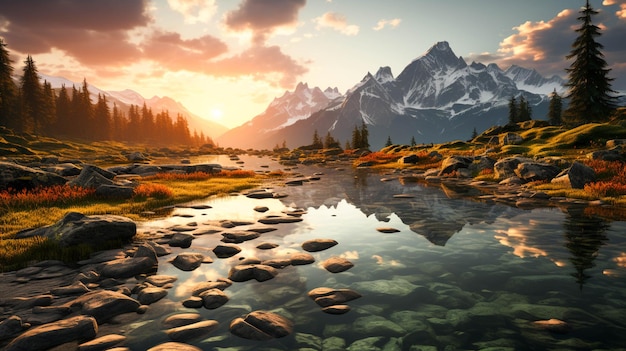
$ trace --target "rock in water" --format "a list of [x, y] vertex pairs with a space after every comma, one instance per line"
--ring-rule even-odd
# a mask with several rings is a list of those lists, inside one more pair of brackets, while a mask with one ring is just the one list
[[231, 333], [240, 337], [253, 340], [269, 340], [275, 338], [285, 337], [293, 332], [293, 323], [286, 318], [275, 313], [264, 311], [255, 311], [250, 313], [243, 318], [238, 318], [232, 321], [230, 328]]
[[74, 317], [47, 324], [42, 325], [28, 330], [13, 340], [4, 350], [8, 351], [41, 350], [45, 350], [70, 342], [88, 340], [96, 336], [98, 328], [96, 321], [93, 317], [85, 316]]

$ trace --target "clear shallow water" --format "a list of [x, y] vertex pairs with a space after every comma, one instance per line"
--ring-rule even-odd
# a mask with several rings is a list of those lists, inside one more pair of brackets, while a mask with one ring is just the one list
[[[196, 222], [201, 230], [204, 223], [224, 219], [256, 222], [261, 217], [294, 208], [305, 208], [307, 212], [300, 223], [277, 225], [278, 230], [263, 234], [257, 239], [239, 244], [243, 251], [230, 259], [218, 259], [210, 250], [220, 243], [221, 234], [199, 235], [189, 249], [174, 248], [172, 255], [161, 258], [158, 274], [175, 275], [179, 278], [166, 298], [150, 306], [148, 312], [106, 327], [126, 335], [130, 349], [142, 350], [168, 340], [161, 322], [168, 315], [185, 312], [198, 312], [206, 319], [218, 320], [220, 327], [206, 337], [188, 342], [207, 350], [286, 350], [307, 349], [388, 350], [567, 349], [582, 350], [597, 349], [616, 350], [626, 346], [626, 223], [582, 216], [582, 210], [576, 208], [523, 210], [499, 204], [485, 204], [447, 196], [442, 190], [396, 181], [380, 182], [382, 176], [364, 171], [300, 168], [304, 175], [323, 170], [322, 180], [301, 186], [274, 189], [288, 194], [287, 198], [256, 200], [238, 196], [204, 201], [213, 207], [205, 210], [176, 209], [171, 218], [145, 223], [140, 230], [149, 231]], [[264, 259], [280, 257], [301, 250], [300, 243], [313, 238], [331, 238], [340, 242], [336, 247], [313, 254], [317, 261], [311, 265], [283, 268], [276, 278], [262, 283], [254, 281], [235, 283], [225, 291], [231, 300], [216, 310], [183, 308], [181, 301], [190, 296], [190, 289], [196, 283], [228, 276], [228, 270], [244, 257]], [[227, 328], [233, 319], [258, 309], [274, 311], [294, 321], [294, 334], [268, 342], [253, 342], [231, 335]], [[341, 316], [325, 314], [306, 294], [316, 287], [351, 288], [364, 296], [348, 303], [353, 310]], [[180, 271], [167, 261], [182, 251], [203, 253], [215, 261], [190, 272]], [[333, 274], [320, 267], [319, 263], [333, 256], [348, 258], [356, 266], [345, 272]], [[572, 327], [570, 333], [558, 334], [539, 329], [532, 322], [553, 318], [565, 321]], [[255, 249], [262, 242], [277, 243], [279, 247], [272, 250]], [[376, 231], [377, 227], [394, 227], [400, 232], [387, 234]], [[254, 206], [268, 206], [267, 214], [254, 211]], [[414, 198], [393, 198], [400, 193], [409, 194]], [[260, 226], [256, 223], [236, 230]]]

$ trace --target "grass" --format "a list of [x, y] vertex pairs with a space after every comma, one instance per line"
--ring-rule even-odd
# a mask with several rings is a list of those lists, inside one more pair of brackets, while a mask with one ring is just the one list
[[18, 231], [53, 224], [70, 211], [80, 212], [87, 215], [102, 214], [122, 215], [137, 221], [146, 220], [145, 213], [173, 205], [218, 195], [223, 195], [248, 189], [259, 185], [265, 177], [250, 171], [226, 171], [215, 174], [200, 173], [185, 175], [176, 175], [162, 174], [143, 179], [141, 184], [136, 188], [133, 198], [126, 200], [97, 198], [92, 190], [68, 187], [57, 187], [27, 191], [7, 191], [0, 193], [0, 272], [25, 266], [33, 260], [56, 259], [71, 261], [84, 257], [91, 251], [89, 247], [62, 249], [52, 242], [41, 238], [12, 239]]

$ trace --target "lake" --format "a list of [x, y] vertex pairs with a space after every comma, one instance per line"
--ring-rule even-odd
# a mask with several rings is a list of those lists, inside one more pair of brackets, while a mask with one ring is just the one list
[[[221, 219], [255, 223], [236, 227], [240, 230], [259, 226], [258, 220], [270, 214], [284, 215], [283, 211], [304, 210], [301, 222], [275, 225], [276, 230], [262, 234], [259, 238], [238, 244], [242, 251], [233, 257], [220, 259], [211, 250], [221, 243], [221, 234], [198, 235], [189, 249], [172, 248], [173, 254], [160, 258], [158, 274], [178, 276], [166, 297], [150, 306], [146, 314], [122, 317], [114, 324], [103, 325], [100, 330], [122, 333], [129, 338], [124, 344], [134, 350], [143, 350], [168, 340], [161, 321], [166, 317], [178, 313], [194, 312], [219, 323], [218, 329], [205, 336], [188, 342], [205, 350], [459, 350], [609, 350], [624, 349], [626, 342], [626, 222], [603, 219], [582, 207], [573, 205], [556, 208], [522, 209], [498, 203], [472, 201], [434, 187], [399, 180], [370, 170], [333, 167], [300, 166], [293, 170], [308, 176], [321, 171], [320, 180], [306, 182], [301, 186], [276, 186], [273, 190], [288, 196], [278, 199], [251, 199], [243, 195], [209, 199], [193, 203], [211, 205], [208, 209], [178, 208], [167, 218], [142, 223], [138, 231], [152, 233], [179, 225], [197, 225], [197, 232]], [[252, 281], [236, 283], [225, 289], [230, 301], [216, 309], [189, 309], [182, 305], [196, 283], [227, 277], [230, 269], [243, 259], [253, 257], [263, 260], [284, 257], [302, 250], [301, 243], [316, 238], [335, 239], [339, 244], [326, 250], [313, 253], [315, 264], [283, 267], [274, 279], [263, 282]], [[268, 341], [250, 341], [230, 334], [230, 321], [256, 310], [272, 311], [292, 321], [295, 329], [291, 335]], [[349, 288], [363, 296], [347, 303], [352, 310], [342, 315], [326, 314], [306, 293], [317, 287]], [[198, 252], [210, 257], [214, 261], [189, 272], [182, 271], [167, 262], [181, 252]], [[242, 157], [244, 164], [235, 164], [224, 156], [205, 160], [230, 166], [263, 171], [285, 167], [267, 159]], [[320, 266], [321, 262], [336, 256], [349, 260], [355, 266], [345, 272], [331, 273]], [[568, 324], [548, 332], [534, 321], [562, 320]], [[278, 244], [273, 250], [261, 250], [256, 247], [263, 242]], [[380, 227], [397, 229], [392, 234], [379, 231]], [[256, 206], [267, 206], [268, 212], [255, 211]]]

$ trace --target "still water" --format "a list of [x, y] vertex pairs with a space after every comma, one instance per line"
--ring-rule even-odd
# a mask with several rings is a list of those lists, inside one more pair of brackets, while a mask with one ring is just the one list
[[[218, 321], [220, 326], [210, 334], [187, 342], [206, 350], [619, 350], [626, 350], [626, 222], [606, 220], [588, 213], [578, 207], [525, 210], [504, 205], [483, 203], [452, 196], [436, 188], [396, 180], [380, 181], [385, 176], [367, 170], [301, 167], [296, 170], [305, 175], [323, 172], [320, 180], [293, 187], [278, 186], [272, 190], [288, 195], [280, 199], [251, 199], [242, 195], [213, 199], [195, 203], [211, 205], [209, 209], [178, 208], [170, 217], [143, 223], [139, 231], [154, 232], [178, 225], [197, 225], [196, 233], [219, 220], [247, 221], [254, 224], [238, 226], [237, 231], [260, 226], [256, 221], [265, 216], [295, 209], [306, 209], [301, 222], [275, 225], [276, 230], [237, 245], [243, 249], [238, 255], [225, 259], [217, 258], [211, 250], [223, 239], [220, 234], [198, 235], [189, 249], [172, 248], [173, 254], [161, 258], [158, 274], [173, 275], [179, 277], [165, 298], [151, 305], [148, 312], [106, 327], [128, 336], [126, 345], [134, 350], [143, 350], [168, 340], [161, 321], [169, 315], [192, 312], [200, 313], [203, 318]], [[225, 290], [230, 300], [215, 310], [185, 308], [181, 302], [190, 296], [194, 284], [228, 276], [229, 270], [243, 258], [255, 257], [261, 260], [284, 257], [302, 250], [301, 243], [315, 238], [335, 239], [339, 244], [327, 250], [313, 253], [316, 262], [310, 265], [285, 267], [270, 281], [235, 283]], [[262, 342], [245, 340], [229, 333], [231, 320], [256, 310], [274, 311], [294, 322], [294, 332], [287, 337]], [[325, 314], [306, 294], [317, 287], [348, 288], [362, 294], [361, 298], [347, 303], [352, 309], [344, 315]], [[214, 260], [190, 272], [181, 271], [168, 262], [180, 252], [198, 252]], [[347, 258], [355, 267], [340, 273], [329, 273], [319, 264], [332, 256]], [[532, 322], [555, 318], [567, 323], [566, 330], [559, 332], [542, 330]], [[247, 169], [269, 161], [250, 158], [245, 160]], [[255, 247], [264, 242], [278, 244], [274, 250], [260, 250]], [[396, 233], [381, 233], [379, 227], [398, 229]], [[262, 214], [253, 209], [264, 205], [270, 210]], [[273, 163], [264, 170], [282, 167]]]

